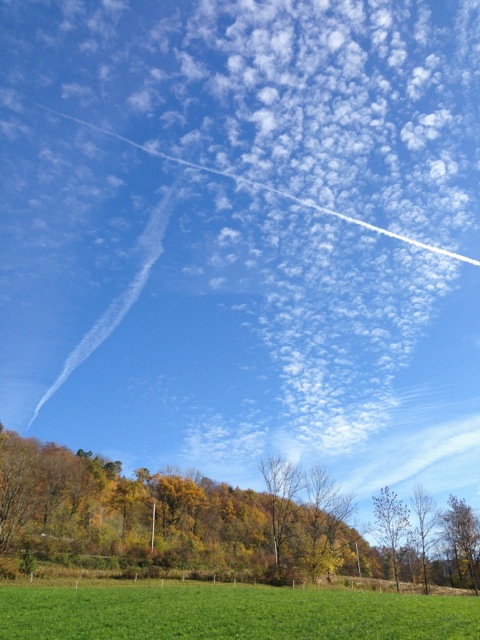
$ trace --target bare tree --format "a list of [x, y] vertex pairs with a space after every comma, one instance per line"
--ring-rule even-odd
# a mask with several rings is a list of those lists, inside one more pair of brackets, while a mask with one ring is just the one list
[[14, 433], [9, 431], [4, 431], [0, 437], [0, 553], [5, 553], [8, 549], [14, 535], [28, 520], [36, 508], [38, 495], [36, 476], [39, 458], [39, 450], [38, 443], [31, 439], [22, 439]]
[[329, 474], [325, 466], [317, 465], [310, 470], [306, 480], [306, 485], [308, 497], [308, 504], [306, 505], [307, 521], [308, 560], [312, 577], [322, 570], [329, 572], [342, 562], [343, 553], [348, 542], [340, 543], [340, 531], [342, 527], [351, 516], [356, 508], [353, 502], [353, 496], [342, 494], [339, 487]]
[[452, 547], [457, 563], [460, 578], [462, 581], [462, 576], [460, 566], [460, 559], [466, 563], [473, 587], [477, 596], [479, 595], [478, 584], [478, 577], [476, 567], [476, 559], [479, 551], [480, 543], [480, 521], [474, 514], [472, 509], [464, 500], [451, 495], [448, 501], [449, 509], [443, 514], [444, 534], [449, 543]]
[[409, 513], [408, 507], [399, 499], [396, 493], [392, 491], [387, 486], [381, 489], [380, 496], [373, 496], [374, 506], [374, 511], [377, 528], [375, 535], [379, 543], [389, 549], [391, 556], [397, 591], [400, 591], [399, 580], [399, 568], [400, 550], [405, 539], [410, 526]]
[[73, 466], [71, 452], [64, 447], [60, 447], [52, 442], [41, 446], [40, 454], [39, 469], [39, 484], [43, 498], [43, 533], [48, 530], [52, 516], [61, 504], [67, 500], [72, 477], [71, 470]]
[[287, 537], [289, 525], [291, 524], [291, 518], [295, 508], [294, 499], [305, 486], [304, 477], [299, 467], [281, 456], [260, 460], [259, 468], [263, 476], [270, 499], [270, 510], [275, 560], [276, 567], [280, 565], [284, 543]]
[[429, 581], [430, 553], [437, 542], [438, 538], [438, 527], [440, 523], [440, 518], [438, 509], [436, 503], [430, 494], [424, 489], [422, 485], [418, 485], [414, 487], [410, 502], [413, 512], [417, 519], [417, 525], [413, 530], [411, 536], [413, 545], [418, 549], [422, 567], [422, 577], [424, 588], [424, 594], [429, 595]]

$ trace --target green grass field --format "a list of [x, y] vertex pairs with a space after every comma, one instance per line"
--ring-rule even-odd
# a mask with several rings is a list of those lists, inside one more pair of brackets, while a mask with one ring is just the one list
[[0, 587], [0, 638], [5, 640], [28, 639], [43, 640], [72, 639], [99, 640], [165, 640], [187, 638], [198, 640], [233, 639], [275, 640], [346, 639], [430, 639], [441, 640], [480, 639], [480, 599], [472, 597], [428, 597], [361, 591], [272, 588], [264, 587], [203, 584], [187, 582], [154, 581], [103, 585], [79, 581], [77, 589], [75, 580], [63, 586], [36, 583]]

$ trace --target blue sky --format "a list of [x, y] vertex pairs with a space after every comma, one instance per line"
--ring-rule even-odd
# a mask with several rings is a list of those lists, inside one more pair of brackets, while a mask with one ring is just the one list
[[144, 465], [154, 471], [169, 464], [198, 469], [214, 479], [261, 490], [258, 459], [279, 453], [302, 465], [325, 464], [368, 514], [372, 494], [388, 483], [404, 496], [420, 481], [442, 502], [453, 492], [478, 507], [480, 435], [480, 331], [478, 311], [480, 277], [479, 146], [480, 3], [476, 0], [454, 2], [360, 0], [176, 0], [150, 1], [14, 0], [1, 3], [0, 154], [3, 196], [0, 223], [0, 416], [5, 426], [41, 440], [94, 451], [123, 461], [126, 473]]

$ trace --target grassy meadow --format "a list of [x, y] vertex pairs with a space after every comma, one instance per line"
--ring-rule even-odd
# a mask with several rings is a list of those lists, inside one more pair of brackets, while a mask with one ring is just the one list
[[0, 586], [0, 638], [7, 640], [25, 639], [46, 640], [72, 639], [99, 640], [169, 640], [187, 638], [198, 640], [233, 639], [275, 640], [380, 639], [417, 640], [424, 639], [441, 640], [480, 639], [480, 600], [474, 597], [402, 595], [369, 591], [277, 588], [261, 586], [229, 585], [168, 581], [130, 581], [118, 584], [70, 580], [63, 583], [38, 581]]

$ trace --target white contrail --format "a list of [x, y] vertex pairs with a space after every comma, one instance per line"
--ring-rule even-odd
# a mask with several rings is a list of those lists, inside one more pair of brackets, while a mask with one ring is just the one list
[[299, 198], [287, 192], [253, 181], [230, 172], [222, 171], [206, 166], [184, 160], [164, 153], [153, 147], [140, 144], [114, 132], [97, 126], [90, 123], [37, 103], [35, 103], [39, 108], [108, 136], [112, 137], [150, 155], [191, 168], [247, 184], [255, 189], [270, 192], [295, 202], [303, 206], [315, 209], [320, 212], [343, 220], [379, 234], [389, 237], [419, 248], [476, 266], [480, 266], [480, 261], [448, 250], [421, 242], [360, 220], [319, 205], [312, 200]]
[[126, 290], [113, 300], [107, 309], [88, 332], [84, 336], [67, 358], [64, 364], [62, 372], [40, 400], [35, 408], [33, 416], [28, 424], [27, 431], [37, 417], [43, 406], [66, 381], [75, 369], [81, 364], [104, 342], [122, 321], [139, 297], [148, 280], [151, 269], [163, 253], [162, 241], [169, 218], [168, 205], [175, 187], [171, 187], [153, 211], [145, 229], [139, 240], [139, 245], [144, 251], [144, 257], [142, 266]]

